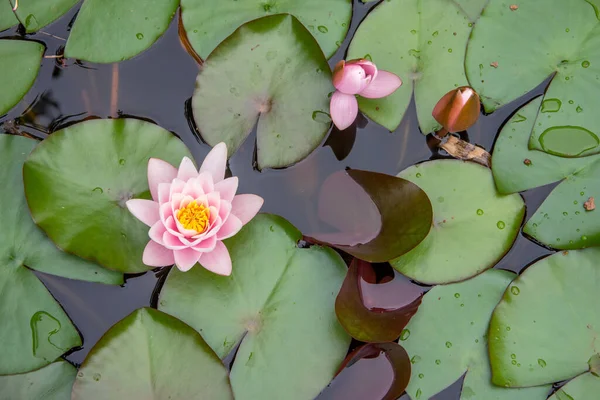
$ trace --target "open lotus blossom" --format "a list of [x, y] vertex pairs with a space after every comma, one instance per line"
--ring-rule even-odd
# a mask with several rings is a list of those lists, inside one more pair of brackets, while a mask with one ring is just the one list
[[378, 70], [375, 64], [370, 61], [363, 59], [347, 61], [343, 60], [336, 64], [333, 74], [333, 84], [337, 90], [332, 95], [330, 103], [330, 114], [333, 122], [338, 129], [342, 130], [348, 128], [354, 121], [358, 114], [358, 103], [355, 95], [359, 95], [366, 98], [380, 98], [385, 97], [391, 94], [402, 85], [401, 79], [396, 75], [388, 71]]
[[150, 227], [149, 234], [150, 240], [143, 253], [143, 261], [146, 265], [156, 267], [166, 266], [175, 264], [181, 271], [187, 271], [199, 262], [204, 268], [221, 275], [231, 275], [232, 263], [228, 250], [222, 241], [234, 235], [257, 214], [263, 203], [263, 199], [257, 195], [249, 194], [236, 195], [238, 184], [238, 177], [224, 179], [227, 159], [227, 149], [225, 143], [219, 143], [209, 152], [198, 172], [190, 158], [184, 157], [178, 169], [160, 159], [150, 159], [148, 165], [148, 179], [152, 200], [134, 199], [127, 201], [127, 207], [134, 216]]

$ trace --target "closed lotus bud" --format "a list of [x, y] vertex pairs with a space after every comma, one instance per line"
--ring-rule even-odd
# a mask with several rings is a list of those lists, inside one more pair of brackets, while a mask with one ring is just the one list
[[448, 132], [458, 132], [463, 131], [474, 125], [478, 118], [480, 113], [480, 100], [478, 94], [471, 88], [467, 86], [463, 86], [446, 93], [439, 101], [434, 108], [432, 114], [436, 121], [442, 125]]

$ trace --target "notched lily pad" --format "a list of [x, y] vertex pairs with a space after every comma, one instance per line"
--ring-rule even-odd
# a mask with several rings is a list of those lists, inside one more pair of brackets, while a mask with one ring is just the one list
[[140, 308], [113, 326], [92, 349], [81, 366], [73, 387], [72, 400], [126, 399], [159, 399], [186, 400], [195, 398], [216, 399], [234, 399], [227, 371], [216, 355], [197, 332], [187, 325], [172, 316], [151, 308]]
[[550, 389], [550, 386], [527, 389], [510, 389], [494, 386], [491, 382], [491, 373], [488, 359], [486, 341], [489, 319], [495, 306], [501, 297], [506, 287], [515, 276], [512, 272], [492, 269], [472, 279], [460, 283], [433, 287], [424, 297], [418, 313], [412, 318], [399, 342], [407, 351], [413, 364], [411, 378], [407, 392], [412, 400], [428, 399], [453, 383], [466, 373], [462, 388], [461, 399], [476, 398], [502, 400], [545, 400]]
[[[425, 135], [440, 128], [431, 113], [439, 99], [451, 89], [468, 85], [464, 70], [464, 60], [466, 43], [474, 20], [487, 0], [454, 1], [440, 0], [407, 0], [405, 1], [383, 1], [373, 9], [359, 27], [350, 45], [347, 58], [369, 58], [381, 69], [392, 72], [401, 77], [405, 82], [412, 81], [414, 86], [414, 95], [420, 128]], [[411, 85], [405, 85], [389, 96], [381, 99], [371, 99], [359, 98], [360, 110], [373, 120], [392, 131], [398, 127], [412, 98]]]
[[372, 262], [386, 262], [415, 248], [427, 235], [431, 227], [432, 215], [432, 206], [425, 192], [414, 183], [407, 180], [375, 172], [348, 169], [334, 173], [323, 183], [319, 196], [319, 217], [335, 229], [331, 232], [320, 232], [307, 235], [313, 240], [336, 247], [360, 259]]
[[[519, 195], [501, 195], [496, 191], [490, 170], [478, 164], [455, 160], [436, 160], [413, 166], [401, 172], [398, 176], [418, 184], [432, 200], [434, 221], [429, 235], [415, 248], [402, 256], [391, 261], [391, 265], [404, 275], [421, 282], [431, 284], [454, 282], [469, 278], [494, 266], [508, 251], [516, 238], [525, 213], [525, 204]], [[398, 203], [398, 207], [402, 207], [402, 203]]]
[[0, 86], [2, 89], [0, 92], [0, 115], [4, 114], [17, 104], [25, 95], [29, 90], [33, 84], [37, 76], [45, 48], [42, 44], [32, 41], [0, 39], [0, 72]]
[[151, 268], [142, 264], [142, 253], [148, 241], [148, 227], [136, 219], [126, 208], [125, 202], [132, 198], [150, 198], [147, 174], [147, 166], [149, 158], [159, 158], [177, 166], [184, 156], [191, 157], [189, 151], [179, 139], [159, 126], [135, 119], [117, 119], [113, 120], [92, 120], [76, 124], [54, 133], [41, 143], [30, 156], [24, 166], [23, 175], [28, 204], [35, 221], [60, 248], [84, 258], [96, 261], [107, 268], [122, 272], [137, 273], [146, 271]]
[[417, 312], [423, 292], [421, 288], [398, 276], [391, 281], [376, 283], [374, 270], [370, 263], [356, 259], [353, 259], [341, 289], [336, 299], [336, 314], [344, 329], [355, 339], [365, 342], [389, 342], [397, 339], [412, 316]]
[[110, 63], [122, 61], [131, 58], [149, 48], [166, 30], [179, 4], [179, 0], [166, 0], [149, 2], [145, 0], [85, 0], [78, 14], [65, 48], [65, 56], [97, 63]]
[[526, 269], [518, 278], [513, 281], [495, 310], [490, 323], [489, 338], [489, 349], [494, 384], [515, 387], [539, 385], [568, 379], [590, 370], [589, 362], [598, 352], [597, 338], [600, 332], [600, 316], [597, 305], [598, 301], [597, 290], [600, 284], [599, 248], [557, 253], [541, 260]]
[[28, 33], [36, 32], [58, 19], [72, 8], [80, 0], [8, 0], [13, 8], [16, 6], [15, 14]]
[[71, 398], [71, 392], [77, 371], [72, 365], [65, 361], [60, 360], [40, 369], [28, 373], [4, 376], [0, 376], [0, 398], [9, 400], [12, 399], [43, 400], [67, 400]]
[[6, 1], [2, 1], [0, 4], [0, 31], [3, 31], [9, 28], [18, 24], [19, 22], [14, 13], [11, 6], [10, 2]]
[[259, 168], [276, 168], [289, 166], [303, 159], [321, 144], [331, 125], [327, 112], [329, 108], [328, 94], [334, 90], [331, 81], [331, 72], [326, 59], [314, 38], [296, 18], [290, 15], [274, 15], [255, 20], [240, 27], [211, 53], [198, 76], [192, 102], [194, 119], [203, 139], [212, 146], [224, 141], [231, 153], [236, 151], [257, 124], [257, 162]]
[[281, 217], [260, 213], [236, 235], [224, 241], [232, 258], [233, 271], [230, 277], [219, 276], [199, 267], [183, 273], [173, 267], [160, 294], [159, 308], [179, 318], [197, 330], [221, 358], [225, 357], [240, 343], [231, 372], [231, 380], [236, 399], [254, 399], [263, 398], [299, 400], [313, 398], [329, 383], [347, 352], [350, 338], [337, 321], [334, 310], [335, 297], [344, 279], [346, 267], [340, 256], [331, 249], [315, 246], [305, 249], [296, 248], [296, 243], [302, 236], [300, 232]]
[[[535, 0], [524, 2], [514, 12], [508, 9], [506, 3], [500, 0], [492, 0], [485, 8], [470, 38], [465, 64], [470, 83], [480, 94], [486, 111], [490, 112], [523, 95], [552, 75], [552, 80], [545, 94], [540, 112], [534, 117], [529, 147], [563, 157], [580, 157], [600, 152], [599, 134], [600, 116], [593, 111], [598, 108], [597, 92], [600, 88], [600, 26], [593, 2], [581, 0], [565, 3], [560, 0]], [[489, 65], [492, 61], [496, 63], [496, 67]]]

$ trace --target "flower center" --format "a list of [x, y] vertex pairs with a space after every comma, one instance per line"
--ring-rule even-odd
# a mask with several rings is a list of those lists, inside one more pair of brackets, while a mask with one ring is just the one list
[[210, 215], [210, 209], [201, 204], [198, 204], [195, 200], [177, 211], [177, 218], [184, 228], [190, 230], [194, 230], [199, 233], [203, 233], [208, 227]]

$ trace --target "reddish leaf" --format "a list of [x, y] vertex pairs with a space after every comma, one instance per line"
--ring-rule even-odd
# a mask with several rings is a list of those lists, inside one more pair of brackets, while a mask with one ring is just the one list
[[353, 400], [375, 399], [388, 400], [394, 400], [401, 396], [408, 384], [411, 374], [411, 365], [408, 355], [402, 346], [392, 342], [377, 344], [366, 344], [356, 349], [347, 356], [331, 384], [318, 396], [316, 400], [332, 400], [336, 399]]
[[432, 224], [433, 214], [431, 204], [426, 194], [415, 184], [401, 178], [374, 172], [348, 169], [334, 173], [326, 179], [321, 188], [319, 196], [319, 217], [338, 231], [332, 232], [320, 232], [307, 236], [313, 241], [333, 246], [363, 260], [374, 262], [385, 262], [406, 253], [418, 245], [428, 234]]
[[397, 339], [411, 318], [416, 312], [421, 302], [423, 290], [395, 272], [396, 276], [390, 281], [383, 283], [375, 283], [375, 272], [372, 266], [367, 262], [354, 259], [349, 268], [345, 279], [336, 300], [335, 308], [338, 319], [346, 331], [355, 339], [365, 342], [388, 342]]

